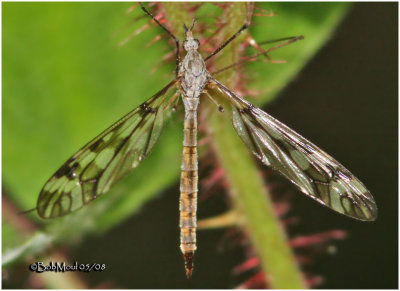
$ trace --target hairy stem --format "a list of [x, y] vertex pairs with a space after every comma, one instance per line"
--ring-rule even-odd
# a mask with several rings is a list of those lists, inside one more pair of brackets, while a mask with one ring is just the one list
[[[273, 288], [305, 288], [300, 272], [287, 241], [286, 236], [275, 213], [272, 203], [266, 191], [258, 170], [253, 158], [247, 149], [232, 128], [230, 106], [221, 98], [220, 102], [226, 110], [223, 114], [216, 112], [207, 116], [208, 120], [209, 130], [213, 136], [214, 147], [220, 163], [223, 167], [230, 185], [229, 191], [232, 195], [233, 206], [244, 219], [244, 227], [255, 247], [261, 259], [261, 265], [269, 284]], [[242, 3], [236, 3], [226, 7], [223, 12], [222, 19], [225, 23], [218, 35], [222, 41], [227, 39], [231, 36], [245, 23], [248, 7]], [[223, 67], [229, 65], [239, 59], [241, 52], [240, 44], [248, 31], [245, 31], [216, 56], [215, 67]], [[235, 88], [240, 78], [237, 74], [237, 70], [230, 70], [219, 75], [219, 80], [231, 88]], [[180, 24], [174, 21], [182, 18], [178, 15], [168, 18], [174, 27], [178, 28]], [[178, 9], [170, 9], [175, 12]]]

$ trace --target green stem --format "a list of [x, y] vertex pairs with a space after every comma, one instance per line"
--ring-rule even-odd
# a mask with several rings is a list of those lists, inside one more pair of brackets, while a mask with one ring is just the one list
[[[210, 116], [209, 123], [213, 136], [219, 160], [225, 171], [230, 187], [229, 188], [235, 209], [245, 217], [244, 226], [260, 257], [261, 265], [267, 276], [270, 287], [280, 289], [306, 288], [299, 269], [287, 240], [286, 235], [275, 212], [270, 196], [267, 192], [256, 164], [248, 150], [232, 128], [232, 121], [224, 116], [231, 113], [227, 110], [224, 114], [215, 114]], [[246, 10], [243, 3], [237, 3], [224, 12], [230, 21], [224, 28], [227, 35], [232, 35], [245, 20]], [[222, 63], [218, 63], [219, 67], [228, 65], [239, 58], [241, 39], [237, 39], [224, 54], [224, 58], [218, 58]], [[236, 70], [230, 70], [218, 79], [231, 88], [235, 88], [240, 78], [235, 78]], [[228, 109], [230, 105], [223, 106]]]
[[[220, 163], [224, 169], [230, 186], [229, 190], [232, 195], [233, 206], [240, 216], [244, 217], [243, 227], [248, 234], [260, 257], [261, 265], [266, 274], [270, 287], [287, 289], [306, 288], [299, 269], [288, 244], [286, 236], [276, 215], [273, 206], [253, 158], [247, 149], [232, 128], [232, 123], [230, 117], [230, 106], [220, 98], [221, 103], [225, 109], [224, 114], [219, 113], [212, 103], [215, 114], [210, 114], [207, 118], [209, 130], [213, 137], [214, 147]], [[224, 10], [222, 18], [227, 22], [218, 35], [222, 39], [226, 39], [237, 31], [245, 21], [247, 12], [246, 7], [243, 3], [234, 3]], [[240, 45], [247, 32], [244, 32], [216, 56], [215, 67], [224, 67], [238, 60], [241, 52]], [[233, 69], [218, 76], [219, 80], [231, 88], [236, 88], [238, 79], [237, 70]], [[172, 26], [177, 28], [183, 23], [176, 23], [181, 16], [167, 17]], [[176, 12], [178, 9], [170, 9]]]
[[230, 191], [234, 206], [239, 213], [245, 217], [243, 224], [259, 255], [261, 260], [261, 266], [268, 276], [269, 285], [273, 288], [284, 289], [305, 288], [300, 272], [287, 241], [286, 236], [276, 215], [272, 203], [266, 190], [257, 167], [252, 156], [233, 130], [225, 130], [229, 127], [232, 127], [231, 122], [225, 120], [220, 116], [211, 118], [209, 122], [214, 134], [214, 142], [216, 147], [220, 162], [225, 171], [230, 187]]

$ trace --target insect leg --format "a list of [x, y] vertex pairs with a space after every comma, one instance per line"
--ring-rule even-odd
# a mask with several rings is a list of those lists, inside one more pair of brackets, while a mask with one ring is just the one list
[[153, 19], [162, 29], [168, 33], [175, 42], [176, 46], [176, 76], [178, 75], [179, 69], [180, 57], [179, 40], [175, 35], [162, 24], [145, 8], [142, 2], [139, 2], [140, 5], [143, 11]]
[[304, 39], [304, 36], [296, 36], [298, 37], [285, 38], [274, 40], [267, 41], [262, 43], [263, 44], [275, 42], [285, 40], [287, 39], [287, 41], [275, 46], [264, 50], [254, 55], [245, 58], [241, 61], [237, 62], [225, 67], [218, 70], [212, 73], [213, 76], [229, 69], [235, 67], [240, 66], [248, 62], [253, 60], [262, 55], [264, 55], [272, 51], [292, 43], [297, 41], [300, 40]]
[[203, 90], [203, 93], [207, 95], [214, 104], [217, 105], [218, 109], [220, 112], [224, 112], [224, 110], [223, 106], [222, 106], [211, 96], [207, 90]]
[[268, 44], [273, 43], [279, 42], [282, 41], [299, 40], [300, 37], [303, 37], [301, 36], [295, 36], [293, 37], [287, 37], [276, 39], [270, 40], [259, 42], [257, 43], [260, 45]]
[[215, 55], [224, 48], [232, 41], [243, 31], [249, 27], [251, 22], [251, 15], [254, 5], [252, 4], [247, 4], [248, 11], [244, 25], [233, 35], [213, 52], [204, 59], [204, 61], [206, 61]]
[[178, 98], [181, 94], [181, 93], [178, 89], [170, 99], [166, 105], [165, 103], [164, 109], [168, 108], [170, 105], [174, 103], [173, 107], [172, 105], [172, 110], [175, 111], [176, 109], [177, 104], [179, 100], [179, 98]]
[[264, 50], [261, 46], [261, 45], [278, 42], [289, 40], [296, 38], [297, 37], [288, 37], [270, 40], [265, 41], [261, 42], [256, 42], [249, 34], [248, 39], [248, 41], [250, 45], [254, 47], [257, 51], [261, 53], [272, 63], [282, 63], [282, 61], [277, 61], [272, 59]]

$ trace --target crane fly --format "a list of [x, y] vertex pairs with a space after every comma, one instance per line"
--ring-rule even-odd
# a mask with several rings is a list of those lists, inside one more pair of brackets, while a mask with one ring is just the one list
[[[120, 179], [139, 165], [152, 150], [161, 134], [168, 113], [173, 111], [181, 96], [185, 112], [184, 123], [183, 156], [181, 169], [179, 206], [180, 214], [180, 248], [184, 258], [187, 277], [191, 276], [193, 268], [193, 258], [196, 247], [196, 220], [198, 185], [197, 116], [200, 98], [206, 95], [212, 99], [207, 90], [217, 91], [232, 107], [232, 121], [234, 129], [248, 148], [262, 163], [279, 171], [305, 194], [320, 203], [340, 213], [360, 220], [371, 221], [376, 219], [377, 209], [374, 199], [363, 183], [338, 162], [329, 155], [285, 125], [250, 103], [220, 82], [206, 68], [206, 62], [220, 51], [249, 26], [249, 20], [228, 40], [207, 57], [203, 59], [198, 51], [200, 43], [193, 35], [194, 22], [189, 28], [184, 25], [185, 38], [183, 48], [187, 54], [181, 61], [179, 55], [179, 40], [164, 26], [141, 4], [143, 11], [151, 17], [176, 41], [176, 78], [153, 96], [104, 131], [77, 152], [59, 168], [44, 186], [38, 199], [36, 209], [39, 216], [45, 219], [63, 216], [86, 205], [108, 191]], [[303, 37], [286, 41], [289, 43]], [[223, 111], [223, 107], [219, 105], [219, 111]]]

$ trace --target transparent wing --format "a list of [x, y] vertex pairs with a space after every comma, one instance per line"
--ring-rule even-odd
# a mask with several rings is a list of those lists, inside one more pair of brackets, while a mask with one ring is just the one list
[[216, 80], [212, 80], [218, 89], [229, 101], [232, 105], [233, 115], [233, 124], [236, 131], [243, 141], [256, 157], [262, 161], [265, 165], [273, 167], [289, 179], [305, 194], [322, 204], [338, 212], [357, 219], [371, 221], [376, 219], [377, 209], [374, 199], [363, 183], [332, 157], [282, 123], [240, 97]]
[[106, 192], [119, 180], [129, 172], [138, 166], [141, 161], [148, 155], [159, 138], [165, 122], [166, 112], [172, 107], [174, 99], [178, 97], [176, 93], [178, 79], [175, 79], [159, 92], [111, 126], [78, 151], [63, 165], [57, 171], [45, 184], [39, 196], [36, 209], [41, 218], [52, 218], [62, 216], [82, 207]]

